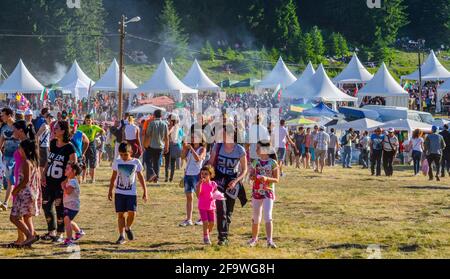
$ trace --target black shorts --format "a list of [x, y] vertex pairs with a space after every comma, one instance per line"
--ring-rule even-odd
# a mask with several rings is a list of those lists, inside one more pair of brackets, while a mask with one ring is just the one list
[[305, 147], [305, 154], [308, 153], [310, 153], [309, 147]]
[[95, 141], [90, 143], [85, 155], [86, 159], [86, 166], [87, 166], [91, 169], [92, 169], [96, 168], [97, 158], [97, 151], [95, 143]]
[[39, 167], [44, 168], [46, 167], [48, 160], [49, 152], [49, 148], [45, 147], [40, 147], [39, 150]]
[[71, 221], [74, 220], [79, 211], [72, 210], [67, 208], [64, 208], [64, 217], [68, 216]]
[[115, 194], [115, 207], [116, 213], [123, 212], [130, 212], [128, 211], [136, 212], [137, 210], [137, 196], [119, 194]]

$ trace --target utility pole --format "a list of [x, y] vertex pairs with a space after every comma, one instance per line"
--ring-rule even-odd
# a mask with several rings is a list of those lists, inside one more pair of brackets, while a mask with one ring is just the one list
[[419, 97], [420, 111], [423, 111], [422, 92], [422, 78], [421, 63], [421, 59], [420, 48], [419, 46], [418, 58], [419, 76]]
[[123, 82], [124, 60], [124, 53], [125, 31], [125, 23], [126, 17], [122, 14], [120, 25], [120, 44], [119, 65], [119, 74], [118, 95], [118, 120], [120, 121], [122, 118], [123, 96]]
[[101, 77], [101, 70], [100, 59], [101, 61], [100, 54], [100, 41], [101, 40], [97, 39], [97, 58], [98, 72], [98, 76], [99, 80]]

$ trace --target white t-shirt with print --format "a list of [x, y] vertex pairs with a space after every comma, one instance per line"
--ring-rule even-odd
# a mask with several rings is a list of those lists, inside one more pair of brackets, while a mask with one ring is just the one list
[[115, 193], [118, 194], [137, 196], [136, 177], [137, 172], [141, 172], [143, 169], [141, 162], [137, 159], [134, 158], [128, 161], [124, 161], [121, 159], [116, 159], [112, 165], [112, 169], [117, 172], [116, 186]]
[[63, 203], [64, 207], [74, 211], [79, 211], [80, 209], [80, 187], [76, 178], [74, 179], [70, 179], [68, 182], [68, 186], [72, 187], [73, 189], [72, 193], [68, 194], [64, 193], [63, 199]]

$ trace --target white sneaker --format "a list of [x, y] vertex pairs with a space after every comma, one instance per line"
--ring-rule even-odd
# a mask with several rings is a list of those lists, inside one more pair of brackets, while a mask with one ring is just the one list
[[267, 242], [267, 247], [270, 248], [276, 249], [277, 247], [277, 246], [272, 240], [271, 242]]
[[200, 226], [204, 225], [203, 224], [202, 220], [200, 219], [194, 223], [196, 224], [194, 225]]
[[0, 203], [0, 210], [3, 211], [7, 211], [8, 207], [7, 203]]
[[254, 247], [257, 245], [258, 240], [257, 239], [253, 239], [253, 237], [247, 244], [249, 245], [247, 246]]
[[186, 220], [181, 223], [178, 225], [181, 227], [193, 226], [193, 222], [190, 220]]

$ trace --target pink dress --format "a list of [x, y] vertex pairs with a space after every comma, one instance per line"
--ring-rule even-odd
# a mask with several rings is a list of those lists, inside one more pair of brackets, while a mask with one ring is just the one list
[[[28, 216], [38, 216], [40, 213], [40, 209], [42, 205], [42, 197], [40, 189], [40, 173], [38, 167], [32, 167], [29, 180], [25, 188], [20, 191], [15, 197], [11, 211], [11, 216], [19, 217]], [[23, 173], [20, 173], [17, 185], [22, 181], [23, 177]]]

